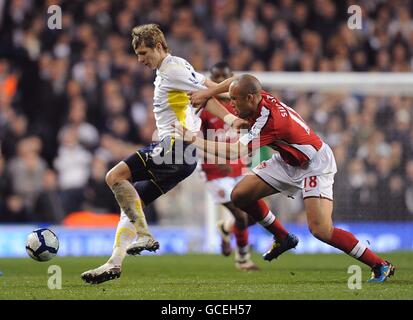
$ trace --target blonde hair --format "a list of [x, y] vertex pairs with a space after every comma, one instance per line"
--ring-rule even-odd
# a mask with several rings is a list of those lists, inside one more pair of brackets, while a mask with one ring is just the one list
[[144, 25], [137, 26], [132, 29], [132, 48], [136, 51], [139, 46], [143, 45], [152, 49], [154, 49], [159, 42], [163, 49], [168, 53], [168, 47], [163, 33], [160, 29], [158, 24], [146, 24]]

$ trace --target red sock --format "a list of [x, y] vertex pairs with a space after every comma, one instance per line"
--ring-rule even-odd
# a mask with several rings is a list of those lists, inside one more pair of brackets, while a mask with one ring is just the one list
[[241, 248], [246, 246], [247, 244], [248, 246], [248, 238], [249, 234], [248, 229], [249, 228], [241, 229], [234, 224], [232, 231], [234, 234], [236, 238], [236, 243], [238, 248]]
[[285, 239], [288, 234], [288, 232], [282, 225], [275, 217], [274, 215], [269, 209], [267, 205], [263, 199], [261, 199], [244, 209], [245, 213], [246, 212], [270, 232], [279, 239]]
[[377, 264], [382, 264], [386, 262], [378, 256], [369, 249], [356, 238], [355, 238], [353, 234], [344, 230], [338, 228], [334, 228], [331, 239], [328, 243], [333, 246], [341, 250], [360, 261], [372, 267]]

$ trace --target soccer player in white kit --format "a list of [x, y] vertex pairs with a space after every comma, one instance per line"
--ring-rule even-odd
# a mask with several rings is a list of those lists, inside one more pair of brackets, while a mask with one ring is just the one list
[[[172, 124], [177, 121], [186, 129], [192, 132], [198, 131], [201, 123], [190, 103], [188, 93], [192, 91], [202, 89], [216, 85], [201, 74], [196, 72], [186, 60], [169, 54], [167, 45], [164, 35], [157, 25], [152, 24], [133, 27], [132, 34], [132, 45], [140, 63], [156, 71], [154, 98], [154, 113], [160, 141], [139, 150], [116, 165], [106, 174], [106, 182], [113, 192], [121, 210], [120, 220], [117, 227], [113, 252], [107, 263], [97, 268], [82, 273], [81, 277], [85, 282], [96, 284], [120, 277], [122, 263], [126, 254], [137, 255], [144, 250], [155, 251], [159, 248], [159, 244], [150, 234], [143, 211], [143, 206], [149, 204], [163, 194], [167, 192], [192, 173], [196, 167], [196, 154], [193, 146], [180, 140], [176, 141], [171, 137], [173, 129]], [[215, 100], [210, 99], [205, 108], [230, 125], [237, 125], [245, 122], [231, 114]]]

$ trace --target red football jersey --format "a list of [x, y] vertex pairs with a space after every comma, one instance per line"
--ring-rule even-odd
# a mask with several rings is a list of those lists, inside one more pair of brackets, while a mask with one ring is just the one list
[[[209, 129], [214, 131], [209, 131], [216, 137], [216, 141], [226, 142], [230, 142], [228, 136], [227, 138], [225, 134], [229, 127], [229, 126], [225, 124], [223, 120], [210, 113], [205, 110], [203, 110], [200, 116], [202, 123], [202, 130], [204, 134], [204, 139], [209, 139], [207, 131]], [[203, 163], [202, 168], [206, 175], [208, 181], [220, 178], [227, 177], [236, 177], [242, 175], [242, 170], [245, 166], [241, 158], [236, 160], [226, 161], [226, 163], [232, 168], [230, 173], [225, 172], [216, 164]], [[230, 112], [235, 115], [235, 110], [230, 102], [223, 102], [221, 99], [221, 104]], [[207, 160], [203, 161], [207, 163]]]
[[314, 156], [321, 147], [323, 142], [305, 122], [298, 113], [265, 91], [261, 93], [262, 99], [254, 116], [248, 119], [251, 126], [250, 131], [239, 139], [241, 143], [248, 146], [250, 150], [263, 146], [269, 146], [280, 153], [283, 160], [291, 166], [305, 166]]

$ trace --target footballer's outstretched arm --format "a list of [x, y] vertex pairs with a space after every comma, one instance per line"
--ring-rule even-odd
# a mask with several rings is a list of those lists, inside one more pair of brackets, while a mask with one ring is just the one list
[[210, 88], [215, 87], [219, 84], [215, 82], [210, 79], [206, 78], [204, 83], [204, 87], [205, 86], [208, 88], [203, 90], [208, 90]]
[[238, 78], [234, 76], [219, 83], [218, 84], [209, 79], [205, 79], [204, 85], [208, 88], [203, 90], [194, 91], [189, 93], [191, 104], [196, 107], [200, 107], [205, 105], [208, 100], [212, 97], [229, 91], [229, 88], [232, 82]]
[[226, 123], [231, 126], [236, 127], [240, 127], [247, 126], [247, 122], [246, 121], [239, 118], [233, 114], [228, 111], [215, 97], [209, 98], [205, 106], [205, 110], [211, 113], [221, 119]]
[[220, 158], [224, 158], [228, 160], [233, 160], [238, 159], [245, 156], [249, 154], [248, 147], [239, 142], [231, 143], [221, 142], [217, 142], [210, 140], [206, 140], [199, 137], [195, 137], [192, 142], [196, 147], [204, 152], [215, 156]]
[[211, 83], [216, 85], [207, 89], [190, 93], [191, 99], [191, 104], [194, 105], [192, 101], [193, 96], [204, 91], [217, 88], [212, 96], [207, 95], [206, 99], [201, 99], [201, 104], [198, 103], [199, 109], [205, 108], [205, 110], [211, 113], [221, 119], [226, 123], [235, 129], [246, 128], [248, 127], [248, 122], [244, 120], [239, 118], [227, 110], [214, 96], [221, 93], [227, 92], [234, 78], [234, 76], [218, 84], [207, 79], [203, 85], [207, 85]]
[[174, 137], [195, 145], [196, 147], [204, 152], [217, 157], [222, 158], [229, 160], [234, 160], [245, 156], [249, 154], [249, 150], [248, 146], [238, 141], [234, 143], [217, 142], [210, 140], [206, 140], [196, 135], [192, 132], [188, 130], [183, 127], [178, 123], [171, 125], [175, 128]]
[[208, 79], [205, 80], [204, 85], [208, 88], [206, 89], [194, 92], [191, 95], [191, 103], [198, 104], [202, 102], [205, 98], [208, 99], [216, 95], [230, 91], [229, 90], [229, 88], [232, 82], [238, 78], [237, 76], [233, 76], [219, 83], [218, 84]]

